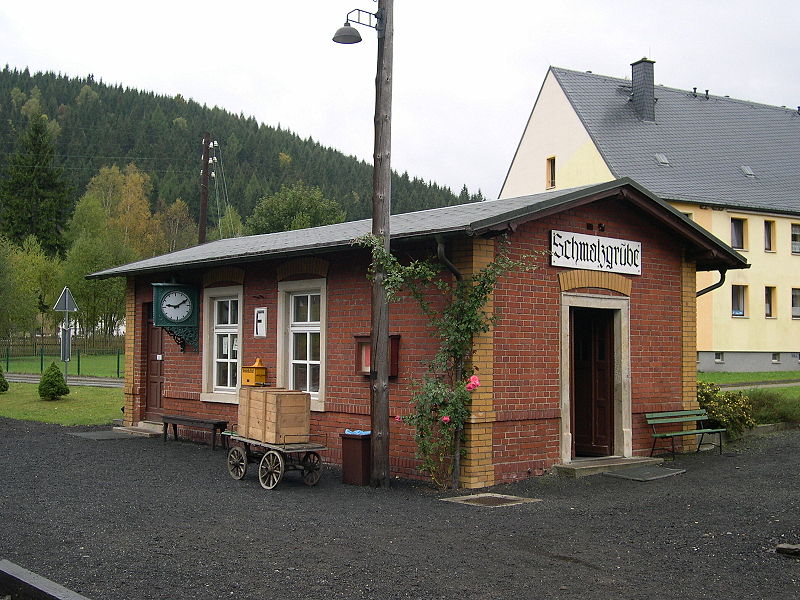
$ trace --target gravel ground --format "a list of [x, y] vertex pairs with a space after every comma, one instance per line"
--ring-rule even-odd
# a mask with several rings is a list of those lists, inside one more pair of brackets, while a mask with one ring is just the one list
[[94, 599], [220, 599], [441, 598], [477, 599], [498, 598], [665, 599], [695, 597], [739, 598], [800, 597], [800, 560], [775, 554], [776, 543], [800, 543], [800, 431], [794, 430], [746, 440], [726, 449], [726, 456], [709, 453], [679, 457], [674, 465], [689, 470], [682, 475], [645, 483], [600, 476], [576, 480], [547, 476], [490, 489], [494, 492], [537, 498], [543, 501], [502, 508], [473, 507], [438, 501], [447, 496], [421, 483], [399, 481], [387, 490], [342, 485], [338, 471], [327, 469], [318, 487], [308, 487], [292, 472], [272, 492], [261, 489], [252, 469], [237, 483], [226, 473], [224, 453], [188, 442], [163, 444], [159, 438], [92, 441], [68, 433], [93, 430], [0, 419], [0, 556]]

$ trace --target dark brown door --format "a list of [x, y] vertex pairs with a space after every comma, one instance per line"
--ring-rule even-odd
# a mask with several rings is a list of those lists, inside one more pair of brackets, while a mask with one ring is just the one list
[[146, 368], [146, 401], [145, 420], [158, 420], [162, 411], [162, 394], [164, 381], [162, 356], [163, 348], [162, 329], [153, 325], [152, 303], [147, 307], [149, 316], [147, 321], [146, 332], [147, 359]]
[[573, 456], [606, 456], [613, 454], [613, 401], [614, 377], [613, 336], [613, 310], [573, 308], [571, 312], [571, 368]]

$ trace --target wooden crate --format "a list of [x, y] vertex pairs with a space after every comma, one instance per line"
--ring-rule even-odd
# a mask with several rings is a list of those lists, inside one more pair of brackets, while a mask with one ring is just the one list
[[304, 443], [309, 441], [310, 419], [310, 397], [308, 393], [280, 388], [254, 387], [240, 387], [237, 433], [241, 436], [268, 443], [282, 444], [287, 443]]

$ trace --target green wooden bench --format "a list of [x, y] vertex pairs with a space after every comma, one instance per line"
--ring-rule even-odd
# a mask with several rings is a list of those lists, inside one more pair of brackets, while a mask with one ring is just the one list
[[[723, 447], [722, 434], [727, 430], [723, 428], [708, 428], [698, 427], [698, 425], [708, 420], [707, 410], [702, 409], [645, 413], [647, 423], [652, 427], [654, 440], [650, 455], [652, 456], [659, 439], [669, 438], [672, 443], [672, 455], [673, 461], [676, 453], [675, 444], [675, 438], [690, 435], [699, 435], [700, 439], [698, 443], [697, 452], [701, 447], [705, 434], [718, 434], [718, 445], [720, 455]], [[695, 429], [681, 429], [666, 431], [662, 430], [665, 426], [681, 424], [695, 421]]]

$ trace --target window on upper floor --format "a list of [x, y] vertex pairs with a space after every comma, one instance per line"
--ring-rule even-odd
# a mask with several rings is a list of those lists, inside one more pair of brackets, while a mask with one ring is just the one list
[[791, 309], [791, 314], [793, 319], [800, 319], [800, 288], [792, 288]]
[[764, 250], [767, 252], [774, 252], [775, 225], [775, 221], [771, 220], [764, 220]]
[[775, 287], [771, 286], [765, 286], [765, 317], [770, 318], [775, 317], [775, 308], [774, 304], [775, 294]]
[[741, 250], [746, 248], [747, 236], [747, 220], [740, 218], [731, 218], [731, 245], [734, 249]]
[[732, 316], [742, 317], [747, 315], [747, 286], [743, 285], [732, 285], [732, 307], [731, 312]]
[[800, 254], [800, 224], [793, 223], [791, 226], [791, 252], [794, 254]]
[[553, 189], [556, 185], [556, 160], [555, 156], [546, 158], [546, 189]]

